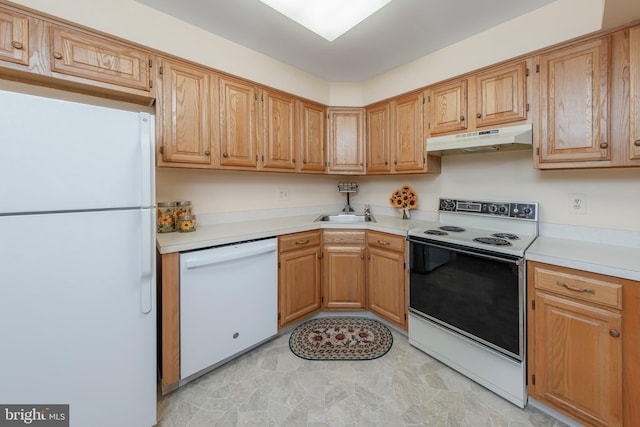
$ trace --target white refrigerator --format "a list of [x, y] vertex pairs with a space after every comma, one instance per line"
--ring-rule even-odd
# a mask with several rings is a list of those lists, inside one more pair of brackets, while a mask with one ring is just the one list
[[147, 114], [0, 90], [0, 342], [0, 404], [21, 404], [27, 412], [33, 405], [68, 404], [70, 426], [146, 427], [156, 424], [156, 374], [155, 203], [153, 117]]

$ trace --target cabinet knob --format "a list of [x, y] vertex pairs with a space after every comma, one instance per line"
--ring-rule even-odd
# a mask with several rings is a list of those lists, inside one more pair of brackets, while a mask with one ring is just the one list
[[612, 337], [616, 338], [620, 337], [620, 332], [616, 329], [611, 329], [610, 328], [609, 333]]
[[361, 260], [364, 260], [365, 256], [364, 258], [364, 255], [361, 255]]
[[210, 156], [210, 151], [209, 150], [205, 150], [204, 154], [207, 156]]
[[482, 114], [481, 113], [477, 113], [476, 117], [479, 119], [482, 118]]
[[295, 165], [296, 161], [294, 157], [292, 160], [292, 164], [293, 162]]
[[599, 145], [601, 149], [605, 149], [608, 148], [608, 143], [603, 141]]
[[[394, 165], [397, 165], [397, 160], [394, 160]], [[385, 163], [386, 165], [386, 162]]]
[[228, 157], [228, 153], [227, 152], [223, 152], [223, 157], [227, 158]]
[[465, 116], [460, 116], [460, 121], [464, 121], [465, 120]]
[[634, 141], [634, 144], [636, 147], [640, 147], [640, 139]]
[[303, 164], [306, 164], [307, 163], [306, 159], [303, 159]]
[[20, 50], [24, 47], [22, 43], [17, 41], [12, 41], [12, 43], [11, 43], [14, 49]]
[[53, 52], [53, 56], [54, 58], [59, 60], [63, 58], [63, 55], [59, 52]]

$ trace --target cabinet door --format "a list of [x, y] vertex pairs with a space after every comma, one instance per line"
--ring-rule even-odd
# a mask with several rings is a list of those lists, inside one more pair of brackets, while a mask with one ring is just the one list
[[261, 99], [263, 104], [265, 125], [264, 128], [265, 134], [263, 167], [268, 168], [287, 169], [294, 170], [296, 159], [294, 137], [294, 123], [295, 117], [294, 102], [294, 98], [288, 95], [272, 91], [265, 90]]
[[150, 57], [147, 53], [126, 45], [102, 38], [51, 24], [50, 30], [51, 58], [51, 71], [59, 73], [146, 91], [149, 91], [149, 81], [148, 66]]
[[541, 106], [539, 163], [552, 162], [605, 161], [611, 159], [608, 136], [608, 112], [609, 62], [610, 38], [607, 36], [570, 47], [553, 51], [540, 57], [540, 102]]
[[364, 129], [364, 109], [360, 108], [328, 108], [328, 114], [329, 130], [328, 134], [329, 138], [329, 158], [328, 173], [351, 174], [363, 174], [365, 170]]
[[299, 167], [302, 172], [324, 172], [326, 168], [326, 109], [324, 106], [307, 102], [299, 101], [298, 111], [300, 115], [298, 122], [300, 129], [300, 155], [302, 158], [302, 163]]
[[630, 79], [630, 159], [640, 159], [640, 27], [630, 29], [630, 63], [629, 65]]
[[248, 167], [255, 168], [258, 160], [257, 155], [256, 112], [257, 91], [254, 85], [238, 80], [225, 77], [220, 77], [220, 86], [221, 150], [220, 162], [222, 166]]
[[366, 114], [367, 120], [367, 130], [366, 134], [367, 144], [367, 164], [366, 169], [367, 173], [387, 173], [391, 172], [391, 163], [390, 159], [391, 155], [390, 124], [391, 120], [390, 115], [390, 102], [385, 102], [367, 108]]
[[422, 109], [424, 96], [420, 93], [418, 94], [412, 94], [399, 98], [394, 101], [394, 122], [393, 126], [394, 130], [394, 154], [393, 167], [395, 172], [423, 171], [424, 167], [424, 161], [425, 157], [423, 133], [423, 113]]
[[320, 309], [321, 305], [320, 299], [321, 295], [320, 285], [321, 281], [320, 268], [320, 250], [319, 245], [305, 249], [290, 251], [280, 255], [279, 308], [279, 324], [280, 328]]
[[526, 63], [523, 61], [512, 65], [503, 66], [480, 73], [475, 76], [476, 94], [476, 127], [492, 126], [526, 119]]
[[29, 65], [29, 22], [27, 17], [10, 11], [0, 10], [0, 60], [7, 61], [24, 65]]
[[346, 246], [325, 246], [323, 259], [324, 283], [323, 300], [325, 308], [332, 309], [364, 309], [366, 296], [365, 293], [365, 266], [364, 259], [365, 247]]
[[427, 118], [430, 133], [431, 135], [467, 129], [467, 80], [461, 80], [434, 86], [429, 92], [427, 100], [428, 111]]
[[555, 407], [592, 425], [611, 426], [621, 426], [622, 406], [621, 338], [617, 337], [621, 328], [621, 316], [617, 313], [574, 301], [570, 299], [536, 291], [535, 296], [535, 357], [534, 364], [535, 386], [534, 396]]
[[404, 254], [402, 253], [378, 249], [370, 246], [369, 249], [367, 274], [368, 282], [367, 280], [368, 307], [371, 311], [406, 329], [406, 315], [407, 305], [406, 301], [405, 284]]
[[162, 161], [172, 163], [182, 163], [207, 164], [211, 163], [211, 127], [212, 115], [210, 109], [210, 74], [207, 70], [172, 61], [163, 61], [162, 68], [162, 90], [158, 99], [161, 113], [162, 142], [160, 146]]

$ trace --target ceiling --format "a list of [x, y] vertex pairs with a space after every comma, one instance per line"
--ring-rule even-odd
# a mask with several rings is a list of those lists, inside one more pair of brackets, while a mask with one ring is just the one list
[[142, 3], [222, 37], [331, 82], [361, 82], [387, 71], [550, 3], [555, 0], [394, 0], [339, 38], [330, 42], [294, 22], [257, 0], [136, 0]]

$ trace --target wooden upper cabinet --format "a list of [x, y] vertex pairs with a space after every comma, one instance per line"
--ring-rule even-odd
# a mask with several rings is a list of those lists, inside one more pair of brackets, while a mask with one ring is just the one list
[[526, 62], [522, 61], [517, 63], [498, 67], [474, 75], [476, 91], [476, 127], [492, 126], [526, 119]]
[[390, 133], [391, 123], [391, 102], [383, 102], [366, 108], [366, 118], [367, 126], [366, 130], [367, 150], [367, 164], [366, 169], [367, 173], [391, 173], [391, 137]]
[[363, 174], [365, 170], [364, 125], [365, 117], [365, 112], [364, 108], [341, 108], [337, 107], [328, 109], [328, 120], [329, 156], [328, 173], [349, 174]]
[[158, 95], [158, 107], [161, 130], [161, 136], [159, 164], [166, 162], [205, 164], [211, 164], [211, 128], [212, 120], [210, 96], [210, 74], [207, 69], [202, 69], [186, 64], [165, 59], [162, 63], [162, 89]]
[[630, 58], [629, 64], [630, 82], [630, 133], [629, 150], [631, 159], [640, 159], [640, 27], [635, 27], [630, 30], [630, 42], [629, 46]]
[[293, 170], [296, 166], [295, 126], [295, 102], [292, 96], [273, 91], [264, 90], [261, 99], [263, 107], [264, 117], [264, 148], [263, 167], [267, 168], [288, 169]]
[[467, 80], [464, 79], [436, 85], [431, 88], [428, 92], [427, 99], [426, 120], [428, 124], [429, 133], [432, 135], [463, 130], [467, 129]]
[[562, 49], [558, 49], [540, 56], [540, 122], [538, 163], [609, 161], [611, 157], [608, 125], [609, 101], [610, 37], [606, 36]]
[[51, 71], [64, 74], [146, 91], [150, 88], [149, 72], [148, 72], [150, 56], [145, 52], [124, 44], [108, 39], [52, 24], [49, 33], [50, 37]]
[[424, 98], [421, 92], [404, 96], [396, 99], [393, 103], [393, 134], [394, 146], [393, 170], [396, 172], [416, 172], [423, 171], [425, 166], [424, 162], [425, 158], [423, 133], [423, 106]]
[[299, 115], [297, 122], [299, 129], [300, 140], [299, 151], [301, 159], [298, 163], [298, 169], [302, 172], [324, 172], [326, 169], [326, 107], [321, 105], [303, 101], [297, 101], [297, 111]]
[[7, 61], [18, 64], [29, 65], [29, 21], [27, 17], [20, 14], [5, 10], [0, 10], [0, 60]]
[[256, 113], [257, 90], [256, 86], [250, 83], [227, 77], [221, 77], [219, 81], [220, 91], [219, 95], [220, 101], [220, 166], [243, 167], [256, 168], [258, 163], [257, 152]]

